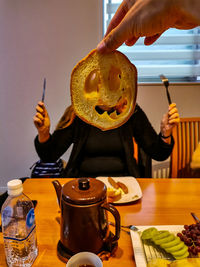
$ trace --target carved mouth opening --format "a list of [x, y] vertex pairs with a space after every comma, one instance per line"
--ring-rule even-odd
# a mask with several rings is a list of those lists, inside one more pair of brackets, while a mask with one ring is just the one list
[[108, 109], [106, 109], [105, 111], [104, 106], [98, 105], [95, 107], [95, 109], [100, 115], [104, 113], [105, 112], [107, 112], [108, 116], [109, 115], [114, 112], [116, 111], [117, 115], [121, 114], [117, 111], [116, 107], [112, 107]]
[[119, 99], [117, 104], [116, 105], [112, 107], [104, 105], [99, 105], [95, 106], [95, 109], [100, 115], [104, 113], [105, 112], [107, 112], [108, 115], [110, 115], [114, 112], [118, 115], [119, 115], [126, 109], [127, 103], [127, 99], [125, 98], [122, 99], [120, 96], [120, 99]]

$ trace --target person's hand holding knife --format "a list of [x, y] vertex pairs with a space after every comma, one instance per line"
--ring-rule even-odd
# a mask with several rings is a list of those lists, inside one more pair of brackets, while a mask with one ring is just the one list
[[46, 85], [46, 79], [44, 79], [42, 101], [39, 101], [36, 107], [36, 113], [34, 117], [33, 118], [34, 124], [36, 128], [38, 131], [38, 139], [41, 143], [45, 142], [49, 139], [50, 135], [50, 119], [47, 111], [44, 104], [45, 93]]

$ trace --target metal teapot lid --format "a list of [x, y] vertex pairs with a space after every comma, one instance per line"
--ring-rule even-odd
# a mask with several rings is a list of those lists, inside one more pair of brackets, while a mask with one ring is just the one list
[[106, 187], [104, 183], [94, 178], [78, 178], [80, 179], [75, 179], [65, 184], [62, 189], [62, 199], [67, 202], [74, 204], [82, 204], [84, 205], [89, 204], [93, 204], [103, 200], [106, 196]]

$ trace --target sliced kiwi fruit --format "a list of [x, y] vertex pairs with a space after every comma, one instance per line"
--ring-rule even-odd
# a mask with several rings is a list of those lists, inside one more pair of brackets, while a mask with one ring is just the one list
[[146, 229], [142, 232], [141, 239], [143, 240], [147, 240], [152, 238], [158, 231], [155, 227], [151, 227]]
[[189, 256], [188, 248], [184, 243], [184, 242], [180, 240], [181, 239], [168, 231], [164, 230], [163, 231], [159, 231], [154, 227], [150, 227], [142, 232], [141, 239], [145, 241], [147, 240], [158, 246], [164, 250], [168, 253], [169, 253], [176, 259], [181, 259], [185, 258]]
[[169, 231], [162, 230], [164, 231], [159, 231], [153, 235], [152, 240], [155, 241], [166, 237], [169, 236], [170, 232], [169, 234]]
[[184, 247], [184, 243], [182, 242], [178, 242], [180, 243], [174, 246], [168, 247], [170, 248], [165, 248], [165, 251], [169, 253], [174, 254], [172, 253], [180, 250]]
[[183, 247], [184, 248], [182, 248], [177, 251], [175, 251], [171, 253], [174, 257], [179, 256], [177, 257], [184, 255], [187, 251], [188, 253], [188, 248], [185, 244]]
[[176, 238], [175, 237], [174, 235], [169, 233], [168, 236], [165, 237], [160, 239], [153, 240], [153, 242], [157, 245], [159, 245], [167, 243], [172, 241]]
[[181, 241], [179, 237], [175, 237], [175, 239], [169, 242], [161, 244], [160, 246], [164, 249], [167, 250], [167, 248], [170, 248], [179, 244], [180, 244], [180, 240]]
[[173, 255], [176, 260], [187, 258], [189, 256], [189, 252], [187, 250], [184, 254], [179, 256], [175, 256]]

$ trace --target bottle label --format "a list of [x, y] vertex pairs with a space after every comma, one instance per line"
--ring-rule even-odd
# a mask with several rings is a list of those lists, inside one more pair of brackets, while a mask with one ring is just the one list
[[38, 252], [37, 246], [36, 231], [35, 225], [30, 232], [27, 237], [23, 238], [15, 238], [4, 236], [4, 241], [6, 256], [8, 266], [32, 266], [32, 264], [37, 256]]
[[13, 214], [13, 208], [9, 206], [5, 207], [5, 208], [2, 213], [2, 226], [4, 226], [4, 227], [8, 225], [12, 218]]
[[34, 208], [31, 208], [26, 217], [26, 225], [29, 229], [30, 228], [34, 225], [35, 221]]

